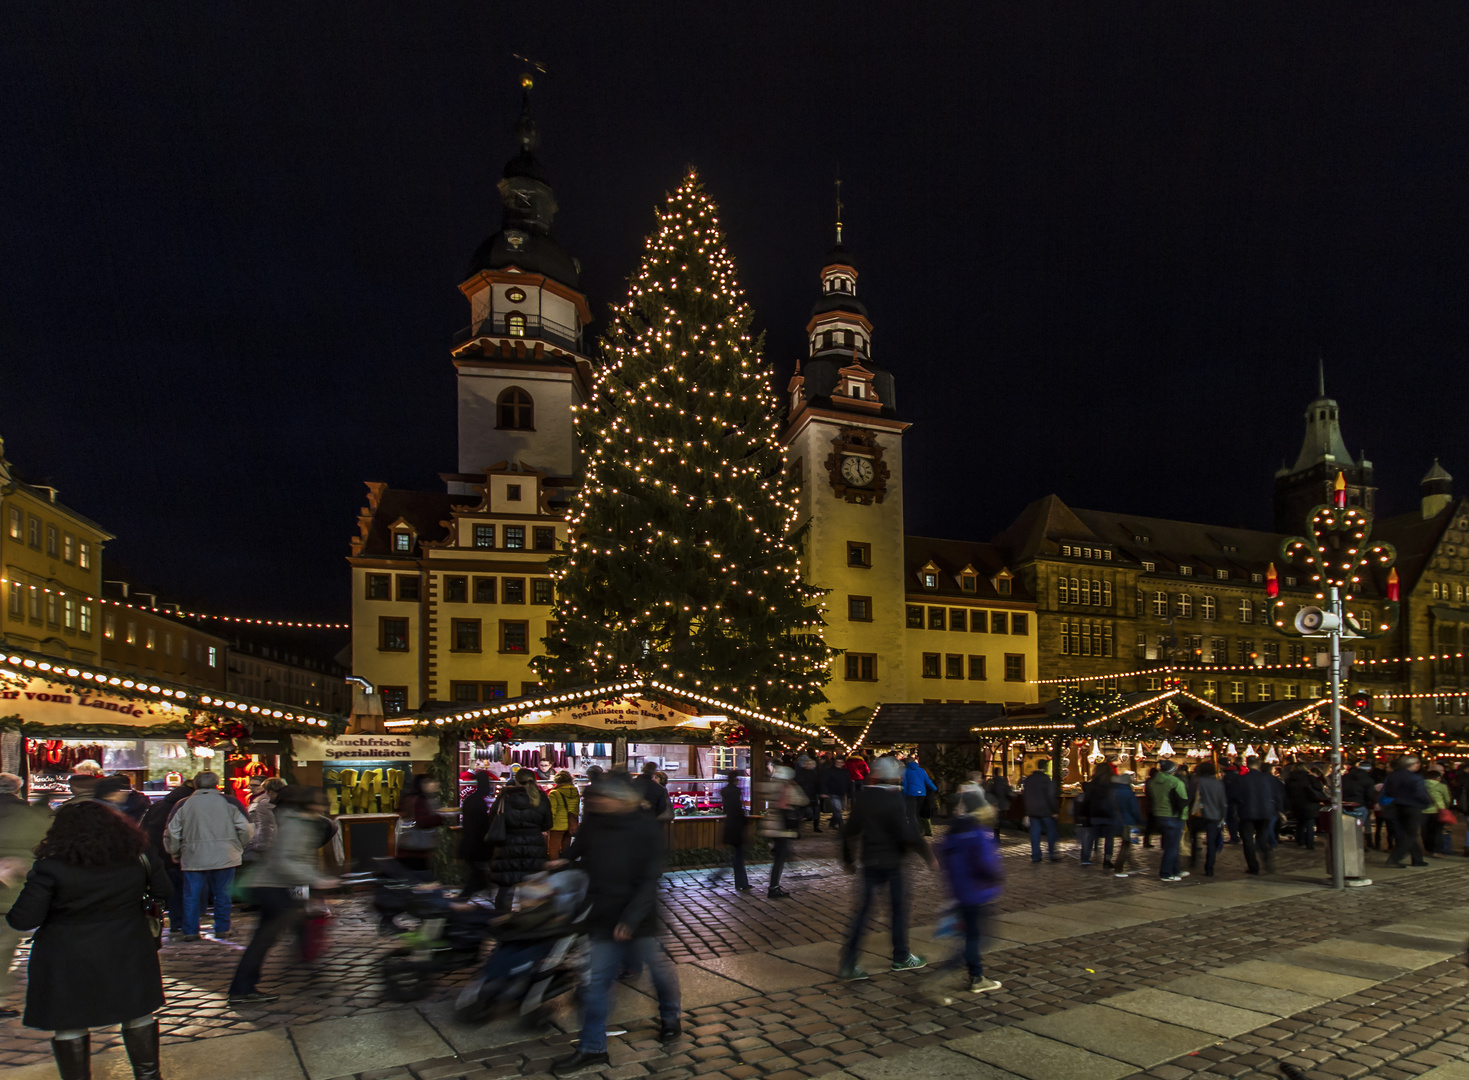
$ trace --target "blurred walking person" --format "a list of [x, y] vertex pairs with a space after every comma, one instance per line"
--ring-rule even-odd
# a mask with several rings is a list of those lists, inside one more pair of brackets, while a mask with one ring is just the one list
[[[52, 817], [44, 808], [29, 806], [23, 797], [24, 781], [17, 775], [0, 772], [0, 917], [9, 912], [35, 859], [34, 850], [46, 834]], [[12, 961], [24, 935], [0, 921], [0, 1006], [14, 990], [16, 980], [11, 972]], [[0, 1007], [0, 1020], [20, 1016], [19, 1010]]]
[[275, 811], [280, 794], [288, 785], [279, 777], [254, 777], [249, 782], [250, 798], [247, 817], [254, 831], [242, 854], [242, 864], [251, 864], [260, 860], [273, 842], [276, 830]]
[[552, 1064], [551, 1071], [558, 1077], [608, 1063], [606, 1027], [613, 984], [622, 971], [649, 968], [657, 998], [660, 1024], [658, 1039], [666, 1044], [682, 1035], [680, 995], [676, 970], [656, 936], [658, 920], [658, 887], [662, 872], [664, 831], [653, 816], [640, 811], [643, 796], [621, 776], [610, 776], [588, 789], [586, 803], [587, 814], [564, 859], [553, 862], [552, 869], [568, 861], [588, 873], [591, 906], [586, 925], [590, 941], [590, 964], [582, 994], [581, 1030], [575, 1053]]
[[1229, 805], [1226, 787], [1217, 776], [1214, 763], [1205, 761], [1195, 770], [1195, 786], [1190, 808], [1188, 827], [1190, 838], [1190, 868], [1196, 867], [1199, 852], [1200, 836], [1204, 836], [1205, 863], [1204, 876], [1214, 877], [1217, 852], [1222, 845], [1222, 832]]
[[275, 809], [275, 836], [249, 880], [251, 900], [260, 910], [260, 919], [232, 977], [228, 996], [231, 1007], [262, 1005], [278, 1000], [278, 995], [262, 993], [257, 988], [266, 956], [282, 935], [293, 929], [299, 936], [304, 920], [305, 900], [296, 895], [297, 888], [334, 888], [336, 881], [321, 875], [317, 858], [328, 824], [324, 791], [302, 785], [288, 785], [278, 793]]
[[410, 871], [426, 874], [431, 871], [433, 855], [437, 852], [440, 832], [445, 820], [440, 813], [439, 781], [425, 774], [418, 774], [413, 777], [410, 787], [401, 797], [398, 809], [399, 820], [395, 837], [395, 859]]
[[[751, 887], [746, 873], [745, 852], [749, 816], [745, 808], [743, 792], [738, 779], [743, 776], [743, 770], [729, 770], [726, 774], [726, 782], [721, 791], [721, 804], [724, 817], [723, 832], [723, 841], [730, 851], [731, 863], [737, 892], [749, 891]], [[709, 885], [721, 884], [726, 871], [722, 866], [709, 877]]]
[[973, 994], [1001, 989], [1001, 983], [984, 976], [981, 957], [982, 934], [993, 904], [998, 901], [1004, 876], [999, 848], [990, 830], [994, 810], [981, 790], [964, 791], [959, 797], [960, 811], [937, 846], [939, 860], [947, 877], [964, 934], [962, 961], [966, 968], [965, 988]]
[[892, 970], [899, 971], [925, 967], [926, 961], [912, 953], [909, 946], [907, 893], [902, 861], [909, 852], [919, 855], [932, 870], [936, 860], [918, 830], [917, 822], [909, 813], [902, 794], [899, 763], [893, 757], [883, 757], [874, 762], [868, 784], [858, 791], [842, 834], [842, 863], [849, 874], [857, 870], [857, 843], [860, 839], [861, 874], [858, 905], [842, 951], [839, 976], [848, 981], [869, 978], [857, 965], [858, 952], [875, 893], [886, 885], [889, 894], [892, 941]]
[[484, 889], [488, 883], [487, 861], [492, 854], [487, 835], [489, 823], [490, 806], [494, 797], [493, 784], [486, 769], [474, 772], [475, 787], [463, 799], [460, 812], [460, 841], [458, 857], [464, 868], [464, 884], [459, 895], [461, 899], [467, 899]]
[[509, 910], [513, 899], [514, 886], [544, 869], [547, 860], [546, 833], [550, 829], [552, 818], [550, 801], [537, 785], [534, 771], [521, 768], [496, 802], [495, 813], [504, 816], [505, 841], [495, 845], [490, 862], [490, 880], [497, 888], [494, 905], [499, 912]]
[[807, 804], [806, 796], [795, 782], [795, 771], [791, 766], [779, 765], [772, 770], [772, 779], [766, 787], [766, 805], [760, 819], [760, 832], [768, 841], [772, 854], [772, 864], [766, 897], [776, 899], [788, 897], [789, 893], [780, 886], [780, 879], [791, 854], [791, 842], [798, 836], [799, 824]]
[[561, 771], [555, 776], [555, 784], [549, 795], [552, 817], [552, 823], [548, 835], [548, 853], [551, 858], [560, 858], [578, 828], [581, 798], [569, 772]]
[[91, 1080], [90, 1029], [120, 1024], [123, 1042], [136, 1080], [159, 1080], [159, 1026], [154, 1014], [164, 1003], [157, 946], [142, 907], [145, 898], [166, 899], [171, 886], [158, 861], [147, 854], [147, 837], [130, 819], [92, 800], [60, 806], [50, 830], [35, 850], [36, 861], [5, 919], [13, 930], [34, 933], [29, 959], [24, 1026], [54, 1031], [51, 1046], [61, 1080]]

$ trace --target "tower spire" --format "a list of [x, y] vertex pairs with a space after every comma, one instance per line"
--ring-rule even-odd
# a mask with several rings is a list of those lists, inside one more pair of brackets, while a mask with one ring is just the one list
[[1322, 352], [1318, 350], [1318, 400], [1326, 398], [1324, 382], [1324, 357]]
[[838, 175], [835, 181], [836, 195], [836, 244], [839, 248], [842, 244], [842, 221], [843, 205], [841, 197], [841, 190], [842, 182], [838, 171]]

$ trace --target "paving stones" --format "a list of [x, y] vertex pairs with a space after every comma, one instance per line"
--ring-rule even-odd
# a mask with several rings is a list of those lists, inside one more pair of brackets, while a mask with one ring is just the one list
[[1105, 998], [1105, 1007], [1121, 1010], [1224, 1037], [1231, 1037], [1268, 1025], [1275, 1016], [1172, 992], [1166, 989], [1149, 988]]
[[[771, 953], [749, 953], [696, 961], [697, 966], [757, 991], [768, 993], [810, 987], [831, 981], [829, 975], [808, 965], [796, 963]], [[680, 968], [681, 977], [686, 969]]]
[[946, 1048], [1031, 1080], [1119, 1080], [1136, 1072], [1134, 1065], [1100, 1055], [1014, 1027], [992, 1030], [946, 1043]]
[[1288, 1016], [1325, 1003], [1323, 998], [1270, 986], [1207, 974], [1190, 975], [1164, 984], [1163, 989], [1175, 993], [1280, 1017]]
[[1211, 971], [1211, 975], [1326, 997], [1344, 997], [1375, 985], [1373, 980], [1335, 974], [1290, 964], [1270, 961], [1251, 960]]
[[416, 1009], [320, 1021], [294, 1028], [292, 1034], [306, 1072], [313, 1078], [336, 1077], [384, 1067], [452, 1055], [452, 1048]]
[[1212, 1034], [1099, 1005], [1084, 1006], [1022, 1021], [1018, 1026], [1041, 1035], [1144, 1068], [1148, 1068], [1207, 1046], [1217, 1040]]
[[974, 1058], [943, 1047], [931, 1046], [890, 1058], [852, 1066], [848, 1071], [862, 1080], [1012, 1080], [1014, 1074], [977, 1062]]

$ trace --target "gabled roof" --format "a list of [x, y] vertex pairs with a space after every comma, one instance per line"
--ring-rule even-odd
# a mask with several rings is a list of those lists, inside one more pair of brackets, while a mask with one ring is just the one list
[[1089, 527], [1057, 496], [1053, 494], [1029, 504], [1013, 524], [993, 540], [996, 546], [1010, 549], [1012, 559], [1017, 563], [1026, 561], [1043, 552], [1053, 554], [1059, 550], [1057, 544], [1060, 538], [1075, 539], [1088, 539]]
[[1453, 502], [1431, 518], [1424, 519], [1420, 512], [1410, 512], [1380, 521], [1375, 525], [1371, 540], [1391, 543], [1397, 551], [1396, 567], [1404, 594], [1410, 593], [1418, 584], [1443, 540], [1444, 534], [1456, 518], [1465, 512], [1469, 500], [1460, 499]]
[[[352, 540], [352, 555], [371, 557], [418, 557], [423, 542], [441, 540], [449, 534], [446, 525], [456, 508], [472, 507], [480, 502], [480, 496], [467, 494], [449, 494], [391, 489], [386, 484], [368, 482], [368, 505], [362, 508], [358, 521], [360, 535]], [[408, 555], [392, 550], [390, 535], [392, 524], [401, 520], [407, 522], [415, 531], [415, 551]]]
[[[1034, 598], [1020, 578], [1012, 578], [1012, 594], [1005, 596], [997, 592], [991, 579], [1008, 566], [1008, 554], [1004, 549], [992, 544], [911, 536], [904, 539], [904, 578], [906, 591], [920, 591], [919, 574], [930, 562], [939, 569], [939, 584], [937, 590], [920, 590], [942, 598], [1004, 601], [1033, 602]], [[977, 592], [963, 592], [958, 574], [970, 565], [978, 573]]]
[[930, 743], [952, 744], [973, 742], [973, 727], [993, 724], [1005, 716], [1005, 707], [997, 703], [892, 703], [879, 705], [864, 733], [859, 739], [859, 746], [885, 746]]

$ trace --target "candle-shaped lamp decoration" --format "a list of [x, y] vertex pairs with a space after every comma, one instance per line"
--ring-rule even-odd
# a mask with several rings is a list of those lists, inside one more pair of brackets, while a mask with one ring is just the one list
[[1333, 501], [1334, 508], [1345, 508], [1346, 504], [1346, 484], [1344, 473], [1339, 471], [1334, 482]]
[[1387, 599], [1391, 602], [1398, 602], [1400, 598], [1400, 581], [1398, 573], [1395, 567], [1390, 570], [1386, 585]]
[[1267, 568], [1266, 577], [1266, 594], [1268, 599], [1276, 599], [1279, 594], [1279, 583], [1278, 574], [1272, 562]]

